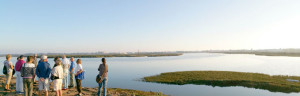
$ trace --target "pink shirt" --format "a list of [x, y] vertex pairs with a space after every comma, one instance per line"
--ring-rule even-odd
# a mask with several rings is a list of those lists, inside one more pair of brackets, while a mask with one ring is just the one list
[[22, 67], [22, 65], [26, 62], [23, 60], [18, 60], [15, 65], [15, 69], [16, 71], [20, 71]]

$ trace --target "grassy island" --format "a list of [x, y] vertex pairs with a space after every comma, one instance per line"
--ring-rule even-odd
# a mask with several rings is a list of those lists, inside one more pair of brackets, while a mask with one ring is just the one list
[[[297, 80], [300, 80], [300, 77], [294, 76], [272, 76], [264, 74], [254, 73], [233, 72], [225, 71], [187, 71], [183, 72], [179, 72], [161, 73], [162, 74], [156, 76], [144, 77], [145, 82], [152, 82], [170, 84], [184, 85], [185, 84], [205, 85], [223, 87], [237, 86], [241, 86], [249, 88], [261, 89], [266, 90], [273, 92], [280, 92], [287, 93], [300, 92], [300, 82], [297, 82]], [[292, 80], [293, 81], [288, 81], [288, 80]]]

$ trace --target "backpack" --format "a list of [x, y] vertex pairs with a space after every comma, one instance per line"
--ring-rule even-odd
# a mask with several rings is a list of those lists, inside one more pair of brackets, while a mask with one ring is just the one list
[[3, 74], [7, 74], [7, 69], [5, 65], [4, 64], [3, 70]]
[[24, 63], [21, 68], [21, 77], [24, 77], [25, 72], [23, 71], [25, 71], [25, 67], [26, 65], [25, 64], [27, 63]]
[[101, 78], [103, 77], [98, 74], [96, 77], [96, 81], [97, 83], [101, 83], [103, 79]]

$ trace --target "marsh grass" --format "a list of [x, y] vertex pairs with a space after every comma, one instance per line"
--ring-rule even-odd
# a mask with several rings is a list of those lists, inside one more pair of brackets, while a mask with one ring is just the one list
[[123, 93], [127, 93], [125, 94], [119, 94], [121, 95], [128, 96], [128, 94], [131, 94], [131, 96], [168, 96], [163, 94], [164, 93], [158, 92], [148, 92], [136, 90], [126, 89], [114, 88], [110, 88], [110, 90], [112, 90], [116, 92]]
[[183, 72], [179, 72], [161, 73], [162, 74], [156, 76], [144, 77], [145, 82], [154, 82], [159, 83], [174, 84], [178, 85], [191, 84], [200, 85], [217, 86], [222, 87], [239, 86], [243, 86], [243, 87], [259, 89], [268, 90], [272, 92], [281, 92], [285, 93], [300, 92], [300, 83], [298, 82], [291, 82], [286, 80], [288, 79], [299, 80], [300, 82], [300, 77], [292, 76], [272, 76], [264, 74], [254, 73], [233, 72], [227, 71], [187, 71]]

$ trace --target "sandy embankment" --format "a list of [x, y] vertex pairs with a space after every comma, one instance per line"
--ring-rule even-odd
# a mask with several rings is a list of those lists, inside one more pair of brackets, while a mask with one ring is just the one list
[[[135, 90], [124, 89], [116, 88], [109, 88], [108, 91], [108, 96], [130, 96], [141, 95], [148, 96], [146, 95], [157, 96], [161, 96], [164, 94], [153, 92], [147, 92]], [[11, 83], [11, 91], [4, 91], [5, 83], [5, 79], [6, 79], [4, 75], [0, 75], [0, 96], [23, 96], [21, 95], [17, 95], [16, 92], [15, 87], [16, 81], [16, 77], [13, 77]], [[98, 88], [93, 88], [83, 87], [82, 89], [85, 96], [93, 96], [97, 95]], [[78, 94], [77, 90], [74, 88], [72, 88], [68, 90], [63, 90], [63, 96], [74, 96]], [[34, 96], [37, 96], [38, 94], [38, 84], [34, 84]], [[54, 93], [52, 86], [52, 82], [50, 87], [51, 91], [49, 92], [49, 96], [55, 96], [55, 91]]]

